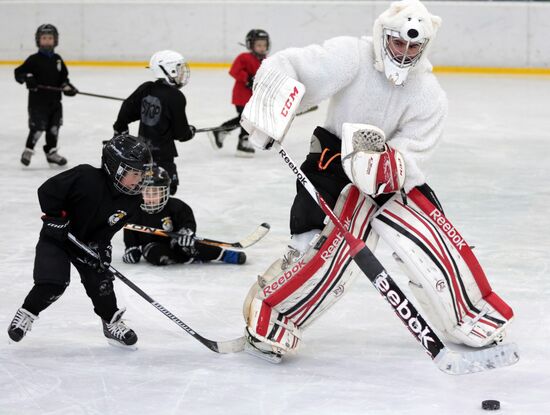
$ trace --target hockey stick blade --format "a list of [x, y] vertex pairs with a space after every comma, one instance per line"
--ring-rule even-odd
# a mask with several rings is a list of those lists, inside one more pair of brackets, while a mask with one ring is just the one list
[[448, 374], [457, 375], [469, 374], [512, 365], [519, 361], [519, 353], [517, 345], [513, 343], [498, 345], [491, 347], [462, 352], [450, 349], [446, 347], [437, 355], [434, 361], [440, 370]]
[[[232, 248], [243, 249], [253, 245], [266, 236], [270, 229], [270, 225], [266, 223], [262, 223], [253, 232], [243, 239], [237, 242], [225, 242], [196, 236], [195, 239], [201, 243], [208, 245]], [[124, 228], [129, 230], [161, 236], [176, 238], [180, 236], [177, 232], [167, 231], [161, 229], [135, 224], [126, 224]]]
[[448, 374], [466, 374], [508, 366], [515, 363], [519, 360], [519, 354], [515, 345], [511, 344], [463, 352], [452, 351], [447, 347], [405, 294], [387, 272], [381, 263], [363, 241], [352, 235], [346, 227], [335, 214], [304, 173], [298, 166], [278, 141], [274, 140], [273, 145], [278, 149], [278, 153], [297, 179], [336, 227], [343, 235], [349, 247], [350, 255], [357, 265], [392, 308], [395, 314], [441, 370]]
[[[202, 336], [195, 331], [167, 309], [156, 301], [140, 288], [112, 266], [109, 266], [107, 272], [120, 280], [172, 321], [190, 335], [214, 352], [222, 354], [239, 352], [244, 350], [245, 340], [244, 336], [236, 339], [225, 341], [216, 341], [208, 339]], [[97, 259], [97, 253], [80, 241], [69, 232], [68, 238], [71, 242], [92, 257]]]

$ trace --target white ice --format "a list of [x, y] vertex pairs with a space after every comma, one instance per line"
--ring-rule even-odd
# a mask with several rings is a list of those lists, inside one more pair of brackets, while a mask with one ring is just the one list
[[[512, 305], [517, 316], [508, 340], [519, 343], [522, 359], [514, 367], [454, 378], [439, 371], [365, 278], [359, 278], [351, 292], [306, 332], [302, 350], [277, 366], [244, 354], [218, 355], [208, 350], [121, 283], [115, 283], [120, 306], [126, 306], [128, 323], [139, 334], [139, 350], [132, 352], [108, 346], [102, 334], [100, 322], [76, 275], [63, 297], [43, 313], [23, 342], [9, 345], [7, 334], [0, 334], [0, 415], [9, 414], [391, 414], [476, 414], [485, 398], [501, 400], [501, 414], [550, 414], [549, 258], [550, 150], [549, 78], [440, 75], [440, 80], [450, 99], [450, 113], [444, 139], [427, 166], [429, 181], [444, 205], [447, 214], [472, 246], [497, 293]], [[281, 253], [287, 241], [288, 211], [296, 189], [292, 175], [272, 152], [259, 153], [254, 159], [235, 159], [236, 136], [229, 138], [221, 152], [215, 152], [203, 133], [190, 142], [178, 144], [181, 184], [177, 195], [194, 207], [201, 235], [219, 239], [238, 239], [263, 221], [273, 225], [267, 238], [248, 250], [249, 260], [245, 266], [217, 264], [155, 268], [146, 264], [128, 265], [121, 263], [123, 245], [119, 234], [114, 240], [114, 266], [202, 335], [218, 340], [239, 337], [243, 332], [242, 301], [252, 281]], [[27, 133], [26, 90], [12, 79], [12, 67], [0, 67], [0, 111], [2, 115], [0, 167], [0, 326], [4, 331], [32, 284], [34, 249], [41, 223], [36, 187], [60, 170], [48, 167], [39, 145], [29, 168], [23, 168], [19, 161]], [[64, 123], [60, 136], [60, 153], [68, 158], [70, 167], [82, 163], [99, 164], [101, 141], [110, 137], [119, 102], [79, 96], [64, 99]], [[224, 70], [193, 70], [190, 84], [186, 88], [189, 121], [198, 127], [210, 127], [235, 116], [230, 101], [232, 82]], [[71, 68], [71, 80], [82, 91], [125, 97], [150, 76], [144, 68]], [[304, 159], [313, 127], [323, 122], [326, 104], [320, 110], [296, 119], [285, 143], [296, 159]], [[379, 256], [398, 282], [405, 280], [383, 246]]]

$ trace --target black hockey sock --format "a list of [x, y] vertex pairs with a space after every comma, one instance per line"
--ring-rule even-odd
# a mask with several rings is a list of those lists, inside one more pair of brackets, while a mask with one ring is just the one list
[[22, 307], [26, 310], [35, 315], [38, 316], [40, 312], [48, 307], [62, 295], [66, 288], [65, 286], [54, 284], [44, 284], [35, 284], [25, 299]]
[[47, 153], [53, 148], [57, 147], [59, 128], [59, 126], [51, 126], [46, 132], [46, 144], [44, 147], [44, 152]]
[[118, 311], [116, 298], [112, 281], [108, 275], [99, 273], [94, 271], [86, 275], [81, 275], [81, 281], [85, 288], [87, 295], [91, 299], [94, 306], [94, 312], [104, 320], [106, 321], [110, 321], [116, 311]]
[[26, 148], [33, 149], [34, 149], [36, 143], [39, 139], [43, 132], [42, 130], [37, 130], [31, 129], [27, 138], [26, 143]]

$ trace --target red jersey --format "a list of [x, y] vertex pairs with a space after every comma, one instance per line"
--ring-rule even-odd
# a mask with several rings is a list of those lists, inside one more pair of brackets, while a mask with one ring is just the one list
[[246, 86], [250, 77], [255, 75], [261, 64], [261, 60], [255, 55], [249, 52], [245, 52], [237, 56], [230, 69], [229, 73], [236, 81], [233, 89], [232, 98], [232, 104], [240, 106], [244, 106], [252, 96], [252, 90]]

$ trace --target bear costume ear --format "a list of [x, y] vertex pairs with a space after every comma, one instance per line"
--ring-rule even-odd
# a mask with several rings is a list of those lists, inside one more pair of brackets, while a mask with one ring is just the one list
[[439, 28], [441, 26], [442, 20], [439, 16], [431, 15], [431, 20], [433, 27], [435, 33]]
[[410, 2], [404, 1], [396, 1], [391, 4], [389, 10], [389, 14], [390, 16], [394, 16], [396, 15], [408, 6]]

